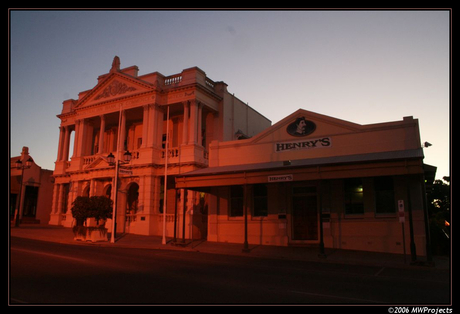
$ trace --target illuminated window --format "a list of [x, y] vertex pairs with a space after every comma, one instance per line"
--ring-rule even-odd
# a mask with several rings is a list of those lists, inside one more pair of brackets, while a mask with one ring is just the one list
[[364, 214], [363, 190], [363, 186], [361, 178], [352, 178], [344, 180], [345, 204], [345, 214], [348, 215]]

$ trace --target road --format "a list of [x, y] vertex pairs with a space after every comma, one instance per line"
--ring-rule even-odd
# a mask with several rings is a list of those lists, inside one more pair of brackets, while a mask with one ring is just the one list
[[449, 273], [417, 268], [412, 269], [297, 261], [258, 258], [247, 256], [232, 256], [175, 250], [156, 250], [60, 244], [12, 237], [10, 252], [10, 304], [295, 304], [379, 304], [398, 305], [450, 304]]

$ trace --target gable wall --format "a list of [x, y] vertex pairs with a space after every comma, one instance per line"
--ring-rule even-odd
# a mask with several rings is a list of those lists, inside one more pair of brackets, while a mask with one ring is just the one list
[[[253, 138], [245, 140], [227, 142], [223, 143], [215, 141], [210, 145], [210, 166], [222, 166], [302, 159], [328, 157], [369, 153], [415, 149], [420, 147], [420, 141], [418, 129], [418, 120], [409, 117], [399, 121], [369, 125], [353, 125], [344, 121], [316, 114], [316, 120], [308, 111], [300, 110]], [[315, 123], [316, 127], [314, 132], [306, 136], [291, 136], [286, 130], [288, 125], [295, 121], [298, 116], [304, 116]], [[304, 147], [303, 148], [293, 149], [295, 145]]]

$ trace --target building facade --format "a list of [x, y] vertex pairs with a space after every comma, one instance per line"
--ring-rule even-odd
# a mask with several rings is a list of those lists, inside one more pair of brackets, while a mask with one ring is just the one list
[[418, 120], [411, 117], [405, 117], [400, 121], [361, 125], [300, 109], [269, 128], [249, 139], [234, 141], [212, 141], [209, 147], [209, 167], [177, 176], [176, 188], [206, 193], [208, 217], [208, 241], [226, 242], [263, 245], [312, 245], [321, 247], [395, 253], [404, 253], [404, 248], [414, 256], [427, 254], [427, 222], [425, 182], [434, 180], [435, 167], [423, 165], [423, 152], [420, 140]]
[[[163, 203], [167, 198], [166, 221], [166, 235], [183, 237], [206, 238], [207, 228], [207, 216], [204, 210], [192, 210], [199, 207], [203, 200], [201, 192], [174, 189], [174, 176], [209, 166], [209, 144], [215, 140], [222, 142], [255, 135], [270, 126], [271, 122], [227, 91], [227, 84], [210, 80], [202, 70], [196, 67], [186, 69], [178, 74], [167, 76], [155, 72], [139, 76], [137, 66], [120, 69], [120, 58], [115, 57], [109, 73], [99, 76], [97, 85], [91, 89], [80, 93], [78, 99], [64, 100], [62, 110], [58, 117], [61, 121], [60, 128], [59, 145], [54, 173], [55, 182], [49, 224], [71, 227], [74, 223], [70, 210], [74, 199], [78, 196], [105, 195], [115, 200], [114, 187], [115, 168], [106, 158], [112, 153], [117, 160], [123, 160], [123, 154], [129, 150], [132, 157], [130, 163], [120, 165], [117, 204], [117, 232], [126, 232], [147, 235], [162, 235]], [[112, 224], [109, 218], [106, 225], [110, 233]], [[165, 160], [167, 160], [167, 182], [165, 182]], [[177, 208], [185, 209], [176, 213]]]
[[[22, 148], [21, 156], [10, 157], [10, 196], [9, 200], [10, 220], [15, 220], [18, 212], [21, 223], [45, 223], [49, 221], [52, 200], [53, 182], [52, 170], [43, 169], [34, 162], [29, 152], [28, 146]], [[29, 159], [30, 166], [26, 165]]]

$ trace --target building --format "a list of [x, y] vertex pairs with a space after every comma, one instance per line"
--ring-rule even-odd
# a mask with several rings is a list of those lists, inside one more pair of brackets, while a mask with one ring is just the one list
[[19, 218], [21, 223], [45, 223], [49, 221], [52, 199], [53, 183], [52, 170], [43, 169], [35, 163], [29, 153], [28, 147], [22, 147], [21, 156], [10, 157], [10, 199], [9, 206], [10, 220], [14, 222], [19, 211]]
[[176, 188], [205, 193], [208, 216], [207, 240], [212, 241], [264, 245], [312, 245], [320, 247], [396, 253], [403, 253], [405, 248], [413, 256], [427, 254], [427, 224], [425, 180], [433, 181], [436, 168], [423, 164], [423, 151], [421, 146], [418, 121], [412, 117], [405, 117], [399, 121], [365, 125], [361, 125], [300, 109], [262, 132], [248, 139], [229, 141], [213, 140], [209, 146], [209, 167], [178, 175], [176, 179]]
[[[70, 210], [74, 199], [78, 196], [105, 195], [114, 199], [116, 189], [114, 188], [115, 168], [106, 158], [111, 154], [120, 161], [128, 150], [132, 157], [130, 162], [120, 166], [117, 205], [117, 232], [126, 232], [147, 235], [162, 235], [163, 207], [165, 196], [167, 201], [166, 222], [166, 235], [183, 237], [206, 238], [207, 226], [207, 214], [203, 211], [195, 211], [192, 228], [192, 211], [202, 203], [203, 194], [192, 190], [175, 191], [174, 177], [191, 171], [208, 167], [210, 143], [215, 140], [222, 142], [234, 140], [240, 137], [252, 137], [270, 126], [271, 122], [227, 91], [227, 84], [211, 80], [199, 67], [184, 69], [181, 73], [168, 76], [155, 72], [138, 76], [138, 66], [133, 66], [121, 69], [119, 57], [115, 57], [109, 72], [98, 77], [98, 83], [94, 88], [79, 93], [78, 98], [64, 101], [62, 111], [57, 117], [61, 120], [58, 152], [54, 172], [55, 182], [49, 224], [72, 227], [74, 223]], [[110, 233], [112, 224], [110, 219], [106, 224]], [[166, 160], [168, 177], [165, 184]], [[175, 214], [177, 208], [184, 209]]]

